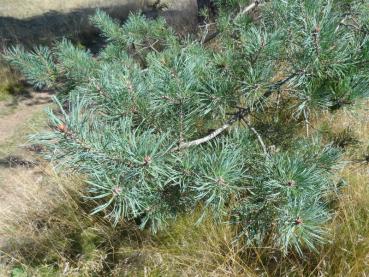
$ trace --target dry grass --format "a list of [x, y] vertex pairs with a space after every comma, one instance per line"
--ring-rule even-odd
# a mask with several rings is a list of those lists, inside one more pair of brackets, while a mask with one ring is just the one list
[[67, 263], [69, 259], [75, 259], [79, 249], [75, 249], [74, 241], [83, 233], [85, 227], [90, 225], [93, 226], [92, 220], [80, 207], [79, 203], [75, 202], [77, 191], [79, 187], [77, 182], [69, 177], [67, 186], [63, 177], [58, 176], [51, 172], [44, 172], [45, 180], [41, 185], [30, 181], [28, 184], [29, 190], [24, 185], [22, 190], [17, 192], [17, 196], [14, 200], [15, 206], [8, 210], [2, 210], [0, 226], [0, 236], [2, 239], [2, 246], [1, 251], [2, 261], [8, 271], [12, 270], [15, 266], [16, 269], [22, 268], [31, 276], [38, 276], [46, 272], [52, 273], [55, 272], [53, 264], [60, 266]]
[[333, 230], [333, 242], [326, 251], [322, 261], [322, 266], [325, 272], [331, 276], [367, 276], [369, 273], [369, 179], [368, 168], [345, 168], [343, 175], [349, 184], [345, 191], [339, 204], [339, 211], [331, 226]]
[[254, 274], [252, 272], [242, 260], [240, 245], [232, 243], [235, 234], [231, 227], [223, 224], [217, 224], [208, 219], [200, 225], [195, 224], [200, 214], [197, 212], [191, 215], [184, 215], [177, 221], [171, 224], [167, 230], [154, 237], [144, 239], [139, 247], [128, 244], [124, 244], [117, 250], [118, 264], [113, 271], [114, 276], [224, 276], [250, 276]]
[[[367, 184], [367, 171], [356, 172], [354, 177], [350, 169], [346, 169], [343, 173], [351, 183], [340, 200], [337, 214], [331, 225], [332, 231], [332, 243], [322, 248], [320, 253], [311, 255], [304, 260], [295, 256], [283, 257], [272, 249], [255, 248], [243, 249], [239, 244], [233, 244], [234, 232], [229, 226], [216, 224], [209, 220], [200, 226], [195, 225], [197, 214], [182, 216], [175, 224], [171, 224], [167, 230], [154, 237], [147, 233], [138, 231], [134, 226], [122, 225], [114, 229], [102, 220], [88, 215], [88, 208], [81, 201], [74, 187], [80, 187], [78, 179], [73, 182], [68, 178], [55, 177], [53, 184], [58, 186], [54, 197], [39, 195], [32, 207], [41, 207], [30, 214], [29, 211], [13, 224], [6, 226], [17, 226], [10, 233], [12, 243], [8, 253], [13, 259], [12, 266], [16, 265], [34, 276], [58, 276], [63, 273], [67, 276], [127, 276], [345, 276], [366, 276], [369, 272], [368, 258], [369, 250], [369, 219], [368, 215], [369, 191]], [[42, 275], [46, 272], [50, 275]]]
[[342, 130], [351, 130], [349, 137], [354, 137], [359, 141], [346, 148], [346, 160], [350, 161], [340, 173], [348, 184], [339, 200], [337, 213], [331, 225], [332, 232], [332, 243], [323, 250], [322, 257], [319, 265], [327, 276], [365, 276], [369, 275], [369, 165], [368, 161], [369, 149], [369, 112], [368, 107], [369, 101], [360, 102], [354, 109], [346, 109], [320, 119], [317, 125], [324, 125], [330, 127], [330, 133], [337, 134], [342, 134]]

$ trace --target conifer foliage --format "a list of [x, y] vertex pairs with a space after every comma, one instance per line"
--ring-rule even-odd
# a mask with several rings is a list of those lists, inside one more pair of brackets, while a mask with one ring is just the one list
[[369, 1], [292, 0], [266, 1], [218, 0], [217, 4], [216, 33], [211, 39], [179, 38], [162, 19], [150, 20], [141, 15], [132, 15], [122, 26], [100, 10], [91, 19], [92, 24], [100, 29], [107, 43], [98, 55], [77, 47], [65, 39], [51, 48], [39, 47], [29, 53], [18, 46], [7, 50], [4, 57], [27, 78], [30, 83], [38, 87], [48, 87], [59, 91], [55, 100], [59, 107], [59, 112], [48, 111], [52, 130], [34, 137], [44, 148], [44, 154], [60, 168], [74, 170], [86, 176], [88, 186], [87, 197], [100, 204], [92, 212], [106, 215], [115, 223], [124, 220], [135, 220], [143, 228], [151, 228], [154, 233], [181, 214], [200, 208], [222, 224], [235, 224], [238, 231], [237, 238], [249, 244], [270, 242], [285, 253], [292, 250], [302, 254], [304, 250], [313, 250], [321, 243], [327, 241], [327, 231], [324, 226], [334, 212], [332, 203], [339, 192], [340, 181], [333, 177], [340, 160], [340, 151], [329, 144], [323, 144], [320, 138], [291, 129], [286, 141], [270, 142], [266, 132], [257, 129], [257, 119], [272, 116], [276, 121], [280, 110], [308, 129], [311, 115], [322, 110], [333, 110], [352, 103], [355, 99], [367, 96], [369, 89]]

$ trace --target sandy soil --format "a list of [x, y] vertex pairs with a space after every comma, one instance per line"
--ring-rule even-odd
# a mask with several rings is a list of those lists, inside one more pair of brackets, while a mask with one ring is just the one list
[[33, 116], [41, 113], [51, 101], [51, 95], [46, 92], [30, 92], [26, 98], [18, 98], [16, 102], [0, 102], [0, 111], [5, 112], [0, 117], [0, 247], [4, 238], [2, 235], [2, 227], [6, 226], [6, 222], [10, 220], [18, 220], [22, 215], [26, 215], [29, 209], [37, 208], [35, 204], [38, 197], [49, 191], [42, 186], [44, 175], [44, 167], [40, 165], [33, 153], [25, 148], [19, 145], [25, 141], [25, 137], [29, 130], [24, 126], [29, 123]]
[[4, 110], [5, 114], [7, 110], [14, 110], [14, 112], [10, 112], [0, 117], [0, 145], [4, 143], [15, 134], [16, 131], [19, 127], [21, 125], [35, 113], [39, 112], [46, 107], [47, 104], [51, 102], [51, 97], [49, 93], [45, 92], [31, 92], [27, 97], [19, 99], [15, 103], [14, 101], [8, 102], [0, 102], [0, 112]]

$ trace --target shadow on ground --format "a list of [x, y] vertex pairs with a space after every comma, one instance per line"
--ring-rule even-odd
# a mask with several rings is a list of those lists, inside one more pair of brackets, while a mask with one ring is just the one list
[[47, 104], [52, 102], [51, 96], [55, 94], [55, 92], [51, 90], [42, 90], [43, 94], [34, 93], [35, 89], [24, 81], [21, 80], [9, 87], [8, 92], [11, 97], [11, 101], [4, 104], [5, 107], [10, 108], [17, 108], [20, 104], [24, 104], [26, 106], [31, 106]]
[[[0, 17], [0, 46], [5, 47], [16, 44], [23, 44], [26, 48], [30, 48], [34, 45], [43, 44], [49, 44], [63, 37], [67, 37], [80, 43], [88, 48], [93, 52], [97, 51], [103, 42], [102, 38], [98, 34], [98, 30], [89, 24], [89, 17], [96, 12], [96, 8], [83, 8], [68, 13], [64, 13], [56, 11], [51, 11], [41, 15], [23, 19], [19, 19], [12, 17]], [[174, 26], [176, 30], [184, 29], [188, 30], [187, 26], [194, 26], [193, 14], [198, 13], [191, 7], [185, 7], [181, 10], [169, 9], [164, 11], [146, 7], [141, 5], [138, 2], [134, 4], [117, 5], [113, 7], [99, 8], [105, 11], [118, 21], [123, 22], [128, 16], [132, 12], [140, 10], [149, 18], [155, 18], [159, 15], [164, 16], [170, 25]]]
[[[83, 9], [79, 9], [68, 13], [64, 13], [56, 11], [51, 11], [41, 15], [23, 19], [19, 19], [11, 17], [0, 17], [0, 38], [2, 46], [7, 46], [20, 43], [27, 47], [31, 47], [36, 44], [49, 44], [53, 41], [59, 39], [64, 36], [72, 38], [80, 37], [83, 39], [90, 39], [88, 34], [95, 34], [96, 30], [89, 25], [88, 20], [89, 16], [95, 13], [96, 8], [87, 8]], [[129, 4], [108, 8], [102, 8], [115, 18], [121, 20], [127, 17], [130, 11], [136, 9], [136, 5]]]
[[3, 168], [14, 168], [18, 167], [33, 168], [38, 165], [38, 162], [34, 161], [31, 161], [26, 159], [21, 156], [15, 155], [9, 155], [4, 158], [1, 158], [0, 161], [0, 167]]

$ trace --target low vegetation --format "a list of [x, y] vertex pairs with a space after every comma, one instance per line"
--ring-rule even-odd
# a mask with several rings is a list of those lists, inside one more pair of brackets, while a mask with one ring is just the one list
[[10, 67], [0, 61], [0, 101], [8, 100], [11, 96], [12, 94], [16, 94], [18, 90], [18, 86], [17, 82], [18, 78], [14, 76], [15, 74], [11, 72]]
[[197, 274], [203, 276], [362, 276], [369, 273], [368, 257], [369, 253], [369, 188], [368, 163], [364, 161], [369, 145], [367, 101], [356, 108], [319, 116], [312, 124], [313, 130], [325, 133], [327, 124], [331, 124], [331, 133], [327, 135], [329, 139], [349, 126], [359, 143], [347, 146], [345, 159], [347, 163], [338, 174], [346, 179], [347, 185], [336, 203], [336, 211], [333, 219], [327, 226], [331, 231], [330, 242], [318, 249], [318, 253], [311, 254], [302, 259], [296, 255], [281, 256], [274, 249], [267, 247], [245, 247], [233, 241], [235, 230], [226, 225], [220, 225], [208, 218], [200, 225], [196, 224], [199, 212], [182, 216], [165, 230], [154, 236], [149, 232], [140, 230], [134, 225], [119, 224], [115, 227], [101, 217], [91, 216], [89, 212], [93, 203], [87, 203], [82, 196], [84, 185], [80, 177], [53, 173], [49, 168], [45, 172], [48, 177], [44, 184], [53, 189], [53, 194], [37, 195], [29, 194], [23, 197], [33, 203], [24, 209], [25, 213], [11, 216], [11, 220], [1, 222], [1, 234], [9, 239], [12, 245], [2, 249], [3, 275], [13, 272], [13, 276], [107, 276], [193, 276]]

